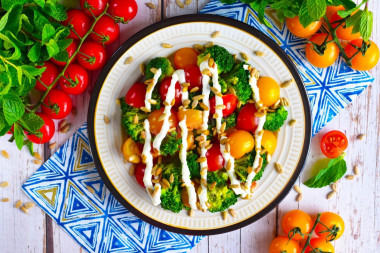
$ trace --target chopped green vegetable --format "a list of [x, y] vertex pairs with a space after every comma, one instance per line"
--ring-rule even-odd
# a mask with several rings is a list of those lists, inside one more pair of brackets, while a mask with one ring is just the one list
[[220, 170], [212, 172], [208, 172], [207, 175], [207, 182], [210, 184], [216, 182], [217, 184], [217, 186], [223, 186], [227, 185], [228, 178], [229, 180], [228, 174], [224, 169], [220, 169]]
[[171, 76], [174, 71], [174, 69], [172, 66], [171, 62], [167, 58], [163, 57], [156, 57], [149, 62], [146, 67], [145, 72], [146, 80], [151, 79], [154, 77], [154, 73], [151, 70], [152, 68], [161, 69], [162, 73], [159, 79], [158, 80], [159, 82], [163, 80], [162, 79], [168, 76]]
[[284, 107], [285, 106], [280, 106], [275, 112], [271, 112], [267, 113], [265, 123], [263, 127], [265, 130], [274, 131], [275, 131], [279, 130], [286, 120], [288, 115], [288, 113]]
[[208, 189], [207, 195], [208, 197], [208, 202], [212, 205], [209, 209], [210, 212], [217, 212], [226, 210], [228, 208], [236, 203], [239, 196], [235, 194], [233, 190], [228, 188], [228, 186], [224, 185], [226, 186], [217, 186], [211, 189]]
[[192, 151], [188, 151], [190, 152], [187, 152], [187, 156], [186, 158], [190, 173], [191, 180], [192, 179], [196, 177], [200, 178], [200, 166], [199, 162], [195, 161], [198, 159], [198, 155]]
[[165, 156], [169, 155], [173, 156], [176, 152], [180, 150], [180, 146], [182, 142], [181, 138], [177, 138], [177, 134], [178, 135], [176, 131], [173, 131], [166, 135], [161, 144], [160, 149], [160, 153]]
[[[253, 149], [253, 151], [247, 154], [243, 157], [235, 160], [235, 172], [239, 177], [242, 182], [246, 182], [246, 180], [248, 176], [248, 167], [252, 167], [255, 157], [256, 153]], [[268, 163], [266, 158], [267, 156], [268, 155], [264, 154], [260, 156], [263, 158], [263, 162], [262, 166], [260, 170], [255, 176], [252, 181], [257, 181], [261, 179], [262, 175], [267, 164]]]
[[244, 69], [243, 67], [246, 63], [241, 62], [241, 63], [236, 64], [232, 70], [227, 76], [224, 80], [226, 81], [228, 87], [233, 87], [236, 93], [237, 98], [244, 104], [250, 99], [252, 98], [252, 90], [249, 84], [249, 80], [250, 76], [249, 71]]
[[160, 196], [161, 202], [161, 207], [165, 209], [166, 210], [170, 210], [176, 213], [180, 212], [183, 208], [183, 205], [181, 197], [181, 191], [182, 189], [178, 183], [174, 183], [176, 184], [171, 184], [170, 188], [164, 189], [162, 187], [161, 194], [161, 198]]
[[[135, 142], [144, 143], [145, 140], [141, 137], [141, 132], [145, 130], [144, 129], [143, 121], [149, 117], [149, 114], [144, 112], [138, 108], [130, 106], [131, 105], [126, 104], [124, 98], [119, 99], [121, 107], [122, 113], [122, 124], [125, 129], [127, 133]], [[134, 119], [136, 115], [138, 116], [139, 120], [137, 124], [134, 123]]]
[[216, 45], [206, 48], [204, 52], [198, 56], [198, 65], [199, 65], [205, 60], [205, 56], [210, 53], [210, 57], [214, 59], [214, 60], [217, 65], [219, 74], [220, 73], [224, 73], [229, 72], [232, 68], [234, 63], [234, 59], [232, 55], [223, 47]]

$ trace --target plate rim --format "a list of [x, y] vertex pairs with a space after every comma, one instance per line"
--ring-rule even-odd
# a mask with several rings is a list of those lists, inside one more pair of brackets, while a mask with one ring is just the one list
[[[230, 18], [217, 15], [203, 14], [190, 14], [186, 15], [178, 16], [163, 20], [153, 24], [145, 28], [133, 35], [118, 48], [109, 59], [99, 75], [92, 91], [88, 109], [87, 126], [91, 150], [98, 173], [108, 189], [111, 193], [125, 208], [144, 221], [149, 223], [159, 228], [176, 233], [192, 235], [212, 235], [224, 233], [239, 229], [252, 223], [260, 219], [272, 210], [287, 196], [304, 167], [310, 148], [312, 124], [311, 123], [311, 108], [305, 86], [296, 67], [292, 61], [279, 45], [261, 31], [243, 22]], [[170, 26], [193, 22], [208, 22], [219, 23], [223, 25], [228, 25], [243, 30], [259, 39], [265, 44], [272, 49], [286, 66], [291, 74], [294, 78], [301, 96], [304, 108], [305, 120], [305, 140], [302, 147], [302, 151], [296, 168], [292, 176], [277, 197], [264, 208], [254, 215], [237, 223], [223, 227], [206, 230], [193, 230], [186, 228], [171, 226], [160, 222], [142, 213], [131, 205], [117, 190], [113, 185], [107, 175], [101, 163], [95, 141], [95, 111], [100, 91], [109, 72], [122, 55], [131, 47], [140, 40], [152, 33]]]

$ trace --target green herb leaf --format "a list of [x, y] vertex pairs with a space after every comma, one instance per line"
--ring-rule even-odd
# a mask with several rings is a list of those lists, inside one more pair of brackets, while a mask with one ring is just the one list
[[307, 4], [308, 3], [304, 2], [301, 7], [299, 13], [299, 17], [300, 23], [301, 23], [303, 27], [307, 27], [309, 25], [314, 21], [315, 21], [309, 14], [308, 7], [307, 9]]
[[65, 7], [61, 4], [56, 3], [56, 1], [48, 0], [47, 0], [44, 8], [44, 12], [51, 16], [53, 18], [58, 21], [63, 21], [67, 19], [67, 15]]
[[42, 31], [42, 42], [44, 43], [48, 43], [50, 39], [54, 36], [56, 32], [54, 28], [51, 24], [45, 24]]
[[5, 9], [6, 10], [10, 10], [12, 6], [17, 5], [23, 5], [29, 1], [27, 0], [1, 0], [1, 7]]
[[340, 17], [345, 18], [349, 16], [349, 15], [357, 10], [364, 4], [369, 1], [367, 0], [363, 0], [360, 4], [356, 6], [356, 3], [353, 7], [355, 8], [351, 8], [344, 10], [340, 10], [337, 12]]
[[25, 128], [30, 132], [35, 132], [39, 130], [44, 124], [44, 122], [41, 117], [33, 113], [28, 113], [24, 114], [20, 121], [21, 121], [22, 124], [24, 128]]
[[21, 126], [18, 124], [14, 124], [14, 136], [17, 148], [20, 150], [22, 149], [24, 142], [24, 133]]
[[29, 151], [31, 156], [32, 156], [34, 155], [33, 144], [30, 140], [26, 140], [25, 142], [24, 140], [24, 145], [26, 145]]
[[373, 22], [373, 14], [371, 11], [365, 10], [362, 15], [360, 21], [360, 34], [362, 37], [364, 41], [368, 41], [370, 37], [372, 32]]
[[0, 20], [0, 31], [2, 31], [5, 27], [8, 21], [9, 13], [8, 11]]
[[36, 42], [31, 48], [28, 53], [28, 57], [31, 62], [37, 62], [39, 59], [41, 51], [41, 44], [38, 42]]
[[354, 26], [358, 23], [360, 23], [360, 20], [363, 12], [364, 11], [360, 10], [353, 15], [347, 18], [345, 22], [346, 27], [350, 27]]
[[3, 114], [1, 112], [0, 114], [0, 136], [2, 136], [8, 132], [11, 127], [8, 125]]
[[5, 119], [9, 125], [13, 124], [22, 117], [25, 112], [25, 108], [23, 103], [20, 97], [17, 96], [12, 94], [9, 94], [5, 96], [2, 104], [3, 108], [3, 111]]
[[346, 163], [344, 159], [344, 154], [336, 158], [330, 160], [326, 168], [323, 169], [319, 171], [317, 175], [304, 182], [305, 185], [311, 188], [320, 188], [328, 185], [338, 180], [346, 173], [347, 169]]
[[45, 0], [34, 0], [34, 2], [42, 8], [44, 8], [45, 2]]
[[354, 8], [356, 5], [356, 3], [351, 0], [339, 0], [339, 3], [333, 5], [338, 5], [342, 4], [345, 8], [347, 10]]
[[310, 16], [315, 22], [315, 20], [319, 20], [326, 12], [327, 5], [325, 0], [307, 0], [307, 8]]

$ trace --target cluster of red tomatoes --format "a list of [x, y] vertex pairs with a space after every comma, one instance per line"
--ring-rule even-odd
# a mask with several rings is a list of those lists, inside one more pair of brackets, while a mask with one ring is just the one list
[[[252, 134], [257, 128], [259, 119], [254, 115], [257, 111], [255, 104], [249, 103], [242, 107], [237, 117], [237, 123], [235, 127], [226, 130], [229, 141], [231, 155], [236, 159], [242, 158], [245, 154], [253, 150], [255, 144]], [[184, 69], [186, 81], [190, 84], [189, 91], [195, 88], [202, 90], [202, 75], [197, 63], [198, 52], [192, 48], [182, 48], [175, 52], [173, 59], [175, 69]], [[181, 103], [182, 94], [180, 85], [177, 81], [175, 88], [175, 103], [169, 118], [170, 128], [176, 128], [179, 121], [183, 120], [186, 115], [186, 125], [189, 130], [196, 130], [201, 128], [203, 121], [203, 111], [195, 109], [177, 110]], [[260, 77], [257, 84], [260, 92], [260, 98], [264, 106], [271, 106], [279, 99], [280, 93], [280, 88], [276, 81], [269, 77]], [[137, 144], [130, 138], [125, 141], [122, 149], [124, 157], [129, 161], [138, 164], [135, 168], [135, 175], [138, 182], [143, 186], [143, 177], [145, 168], [145, 164], [140, 164], [142, 159], [130, 160], [131, 157], [137, 157], [141, 156], [142, 145]], [[125, 101], [128, 105], [139, 108], [145, 106], [146, 84], [138, 82], [133, 85], [128, 91], [125, 97]], [[206, 154], [209, 171], [215, 171], [224, 167], [224, 159], [220, 150], [220, 145], [215, 144], [208, 150]], [[164, 106], [159, 109], [151, 112], [148, 118], [150, 126], [150, 131], [153, 135], [157, 135], [161, 130], [163, 122], [159, 120], [164, 111]], [[234, 94], [226, 94], [222, 96], [225, 107], [222, 111], [224, 118], [230, 115], [237, 109], [238, 99]], [[273, 154], [277, 144], [277, 139], [274, 133], [265, 129], [264, 131], [261, 144], [269, 154]], [[166, 100], [166, 95], [171, 82], [171, 77], [165, 77], [161, 82], [159, 88], [160, 96], [162, 101]], [[193, 131], [189, 131], [187, 141], [188, 148], [192, 147], [194, 143], [194, 136]], [[210, 99], [210, 117], [215, 111], [215, 97]]]
[[68, 116], [72, 109], [72, 100], [70, 95], [77, 95], [81, 94], [87, 89], [89, 82], [89, 76], [88, 71], [97, 70], [105, 65], [107, 58], [106, 50], [104, 46], [113, 42], [119, 37], [119, 27], [116, 21], [128, 21], [134, 18], [137, 13], [137, 3], [133, 0], [80, 0], [82, 10], [76, 9], [69, 10], [67, 13], [68, 18], [61, 23], [66, 26], [71, 26], [71, 30], [68, 38], [73, 40], [71, 44], [66, 49], [70, 58], [77, 50], [81, 40], [90, 30], [95, 18], [101, 15], [108, 4], [108, 14], [101, 16], [93, 28], [89, 37], [81, 45], [78, 53], [68, 66], [63, 75], [56, 84], [54, 81], [67, 63], [58, 61], [53, 58], [42, 66], [46, 68], [35, 87], [38, 90], [44, 92], [50, 85], [56, 85], [59, 87], [53, 87], [43, 101], [42, 107], [42, 112], [37, 113], [43, 120], [45, 124], [39, 131], [42, 135], [27, 135], [30, 141], [40, 144], [48, 142], [53, 137], [55, 130], [53, 119], [59, 120]]
[[[330, 241], [340, 238], [344, 231], [345, 226], [342, 218], [337, 214], [330, 212], [324, 212], [320, 214], [318, 221], [306, 213], [300, 210], [292, 210], [285, 214], [280, 225], [287, 236], [278, 236], [271, 242], [269, 250], [270, 253], [280, 253], [284, 252], [291, 253], [300, 253], [301, 251], [306, 253], [311, 252], [335, 252], [334, 248]], [[297, 233], [293, 233], [296, 229], [304, 235]], [[318, 237], [313, 237], [313, 233], [317, 236]], [[301, 250], [305, 248], [305, 252]], [[316, 227], [314, 226], [317, 221]], [[292, 237], [292, 240], [288, 237]]]
[[[326, 16], [331, 24], [332, 28], [336, 28], [336, 35], [341, 41], [342, 45], [345, 45], [344, 51], [350, 61], [351, 67], [356, 70], [370, 70], [376, 65], [379, 59], [379, 48], [373, 41], [363, 42], [359, 33], [353, 33], [353, 27], [347, 27], [337, 12], [340, 10], [344, 10], [344, 6], [328, 6], [326, 12]], [[330, 66], [335, 62], [339, 55], [340, 50], [338, 46], [334, 41], [331, 35], [324, 33], [315, 33], [322, 27], [322, 21], [317, 21], [313, 22], [305, 28], [300, 22], [298, 16], [286, 19], [286, 24], [289, 30], [295, 35], [302, 38], [307, 38], [311, 37], [308, 44], [306, 46], [306, 57], [308, 61], [316, 67], [323, 68]], [[367, 49], [358, 53], [358, 50], [366, 44]]]

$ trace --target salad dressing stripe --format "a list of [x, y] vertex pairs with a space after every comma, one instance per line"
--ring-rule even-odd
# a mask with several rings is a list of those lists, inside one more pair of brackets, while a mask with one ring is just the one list
[[153, 148], [159, 151], [160, 150], [160, 146], [163, 140], [168, 132], [170, 127], [169, 118], [171, 114], [171, 110], [172, 106], [171, 104], [173, 99], [175, 99], [175, 86], [178, 80], [181, 84], [185, 82], [185, 74], [184, 70], [176, 70], [172, 75], [172, 77], [170, 85], [167, 92], [165, 101], [167, 102], [167, 105], [165, 106], [163, 124], [160, 131], [155, 138], [153, 142]]
[[197, 204], [196, 206], [197, 198], [195, 188], [191, 181], [190, 176], [190, 171], [188, 167], [186, 158], [187, 156], [187, 150], [188, 146], [187, 143], [188, 131], [186, 123], [186, 115], [183, 120], [179, 122], [179, 125], [181, 129], [181, 133], [182, 143], [179, 155], [182, 165], [182, 179], [186, 187], [189, 198], [189, 204], [192, 209], [197, 210]]
[[[145, 141], [142, 154], [143, 158], [145, 158], [145, 162], [146, 166], [143, 179], [144, 184], [148, 192], [148, 194], [152, 199], [153, 205], [156, 206], [160, 204], [161, 202], [160, 195], [161, 197], [161, 185], [158, 183], [154, 185], [153, 185], [151, 177], [152, 179], [153, 158], [151, 152], [151, 138], [150, 127], [148, 119], [145, 119], [144, 121]], [[158, 190], [154, 196], [152, 196], [150, 191], [148, 190], [154, 191], [157, 186]]]
[[162, 73], [162, 70], [160, 69], [159, 68], [155, 74], [154, 74], [152, 87], [151, 89], [146, 91], [146, 94], [144, 102], [145, 102], [145, 106], [150, 112], [151, 108], [151, 105], [149, 101], [151, 99], [153, 91]]

